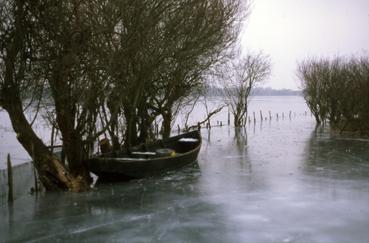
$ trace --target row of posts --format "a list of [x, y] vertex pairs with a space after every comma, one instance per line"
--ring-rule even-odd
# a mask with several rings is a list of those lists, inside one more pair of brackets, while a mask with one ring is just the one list
[[[281, 114], [277, 113], [275, 115], [277, 121], [281, 118], [283, 121], [288, 114], [289, 121], [290, 120], [292, 119], [292, 115], [294, 117], [296, 117], [296, 112], [292, 113], [292, 111], [289, 111], [286, 115], [283, 111]], [[262, 111], [260, 109], [260, 120], [261, 122], [269, 120], [270, 122], [273, 119], [271, 111], [268, 111], [267, 115], [265, 117]], [[250, 123], [253, 121], [255, 124], [257, 121], [257, 117], [255, 112], [252, 112], [253, 116], [248, 116], [248, 122]], [[228, 112], [227, 122], [228, 126], [230, 126], [231, 120], [231, 114], [232, 113]], [[209, 120], [204, 127], [208, 129], [211, 128], [211, 125]], [[217, 119], [217, 123], [216, 126], [218, 126], [222, 127], [223, 125], [222, 121], [218, 121]], [[177, 126], [177, 130], [179, 134], [181, 130], [181, 129], [178, 123]], [[307, 116], [309, 112], [305, 111], [302, 115]]]
[[[272, 114], [270, 110], [268, 113], [269, 116], [266, 116], [264, 117], [262, 112], [260, 109], [260, 121], [268, 120], [268, 117], [271, 122], [272, 118]], [[253, 112], [253, 120], [255, 124], [257, 120], [256, 118], [256, 114], [257, 113]], [[288, 116], [291, 121], [292, 118], [292, 111], [289, 111]], [[285, 117], [285, 113], [283, 111], [281, 115], [282, 119], [286, 118]], [[279, 113], [276, 113], [276, 120], [279, 120]], [[248, 119], [249, 123], [251, 122], [251, 118], [249, 115]], [[305, 115], [306, 117], [307, 113], [305, 110]], [[296, 117], [296, 113], [294, 113], [294, 117]], [[228, 124], [230, 122], [229, 118], [228, 120]]]

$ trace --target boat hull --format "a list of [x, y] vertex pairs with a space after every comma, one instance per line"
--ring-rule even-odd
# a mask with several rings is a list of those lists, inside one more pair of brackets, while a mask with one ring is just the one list
[[[90, 171], [98, 176], [100, 181], [108, 182], [113, 181], [123, 181], [142, 178], [159, 174], [169, 171], [178, 169], [186, 165], [196, 162], [201, 145], [201, 137], [198, 131], [192, 132], [169, 138], [169, 139], [150, 144], [140, 145], [132, 150], [141, 150], [145, 149], [147, 154], [149, 154], [156, 149], [166, 148], [175, 151], [175, 154], [171, 154], [167, 156], [161, 157], [134, 156], [123, 153], [96, 156], [88, 160], [87, 163]], [[192, 139], [197, 142], [189, 142], [184, 140], [187, 139]]]

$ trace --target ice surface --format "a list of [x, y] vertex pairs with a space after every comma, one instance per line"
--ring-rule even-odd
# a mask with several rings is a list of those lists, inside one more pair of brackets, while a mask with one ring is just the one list
[[80, 194], [53, 194], [34, 196], [30, 195], [17, 199], [12, 207], [3, 205], [0, 212], [0, 234], [4, 242], [49, 242], [53, 241], [74, 242], [274, 242], [322, 242], [326, 243], [353, 242], [369, 242], [369, 142], [362, 138], [332, 135], [325, 129], [317, 130], [313, 121], [308, 118], [292, 121], [281, 121], [272, 124], [266, 123], [237, 130], [230, 127], [212, 128], [210, 132], [202, 129], [203, 145], [198, 160], [198, 165], [187, 167], [182, 170], [155, 177], [118, 184], [108, 185], [97, 185], [97, 190]]
[[327, 128], [317, 129], [311, 117], [297, 116], [297, 118], [252, 124], [243, 129], [235, 129], [227, 126], [214, 127], [210, 130], [202, 129], [203, 142], [197, 165], [187, 167], [182, 170], [155, 177], [118, 184], [98, 185], [96, 189], [87, 193], [76, 194], [68, 193], [18, 197], [12, 207], [2, 202], [0, 210], [0, 242], [217, 242], [268, 242], [330, 243], [369, 242], [369, 142], [366, 138], [331, 134]]
[[199, 140], [192, 138], [182, 138], [178, 140], [181, 142], [196, 142]]

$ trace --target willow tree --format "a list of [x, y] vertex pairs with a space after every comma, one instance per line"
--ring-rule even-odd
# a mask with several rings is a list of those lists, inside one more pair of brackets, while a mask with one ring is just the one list
[[270, 57], [260, 52], [256, 54], [248, 54], [244, 57], [232, 61], [226, 66], [222, 82], [226, 99], [226, 103], [231, 107], [231, 111], [234, 116], [234, 127], [245, 126], [248, 110], [248, 105], [251, 92], [257, 85], [270, 75], [271, 70]]
[[156, 99], [152, 103], [154, 107], [163, 118], [163, 136], [167, 138], [170, 134], [171, 126], [174, 118], [173, 113], [176, 105], [180, 105], [182, 100], [191, 96], [191, 94], [204, 86], [204, 81], [209, 73], [209, 70], [225, 58], [228, 49], [234, 45], [237, 39], [242, 21], [245, 16], [247, 5], [241, 5], [240, 1], [208, 1], [210, 0], [196, 1], [183, 1], [183, 5], [178, 6], [177, 15], [164, 16], [165, 24], [161, 30], [166, 40], [162, 49], [169, 53], [173, 53], [159, 71], [159, 89], [157, 89]]
[[[15, 0], [2, 3], [0, 11], [1, 21], [1, 60], [1, 80], [0, 87], [1, 93], [0, 104], [8, 113], [19, 141], [32, 158], [39, 174], [39, 178], [47, 190], [65, 190], [80, 191], [89, 189], [89, 173], [83, 161], [88, 155], [87, 149], [93, 140], [96, 118], [96, 111], [100, 105], [99, 98], [99, 90], [102, 86], [92, 56], [92, 51], [89, 44], [92, 36], [92, 29], [88, 19], [88, 9], [93, 7], [91, 1], [37, 1]], [[64, 150], [69, 163], [65, 164], [52, 154], [44, 143], [33, 130], [31, 122], [27, 120], [24, 114], [25, 108], [40, 104], [45, 97], [50, 105], [42, 107], [53, 115], [49, 117], [60, 131]], [[37, 112], [41, 112], [41, 106], [37, 105]]]
[[[125, 123], [125, 132], [124, 137], [127, 146], [144, 141], [148, 136], [154, 120], [160, 115], [163, 119], [163, 137], [169, 136], [173, 117], [173, 111], [176, 104], [181, 100], [203, 85], [206, 72], [215, 64], [223, 58], [225, 50], [234, 43], [237, 37], [242, 18], [243, 9], [239, 0], [224, 1], [220, 0], [164, 0], [148, 1], [117, 0], [111, 2], [105, 24], [101, 27], [109, 25], [114, 31], [114, 35], [108, 35], [106, 40], [99, 49], [105, 51], [100, 54], [109, 59], [106, 69], [110, 75], [112, 84], [115, 88], [110, 96], [115, 97], [110, 114], [115, 114], [118, 110]], [[110, 116], [114, 120], [118, 120], [120, 116]]]

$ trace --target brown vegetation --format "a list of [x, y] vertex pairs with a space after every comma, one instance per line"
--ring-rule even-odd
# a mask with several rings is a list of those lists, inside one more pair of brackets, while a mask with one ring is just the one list
[[338, 57], [331, 60], [326, 59], [314, 60], [308, 60], [300, 63], [298, 69], [298, 76], [302, 83], [304, 97], [308, 105], [318, 124], [328, 121], [333, 129], [340, 131], [356, 131], [365, 134], [369, 134], [369, 58], [365, 57], [347, 59], [342, 57]]

